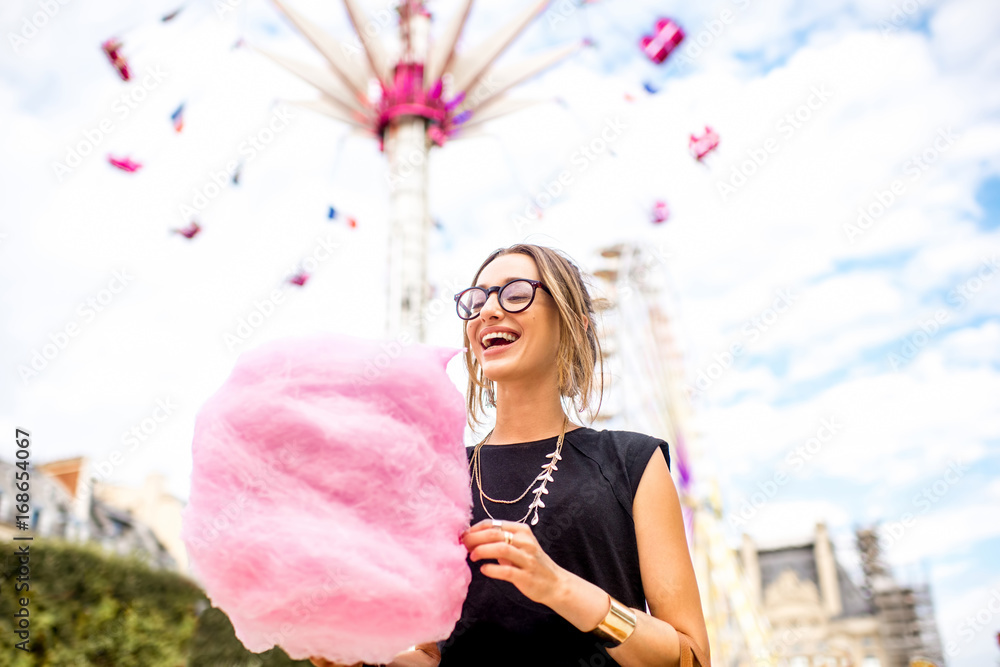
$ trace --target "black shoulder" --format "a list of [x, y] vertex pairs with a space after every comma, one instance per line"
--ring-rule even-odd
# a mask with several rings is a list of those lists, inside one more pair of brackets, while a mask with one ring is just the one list
[[669, 445], [665, 440], [641, 433], [628, 431], [618, 431], [625, 444], [627, 455], [639, 461], [644, 469], [650, 458], [658, 447], [663, 453], [668, 469], [670, 469], [671, 460], [669, 449]]
[[637, 490], [643, 474], [651, 458], [657, 449], [661, 449], [669, 471], [671, 463], [669, 445], [665, 440], [641, 433], [630, 431], [612, 431], [613, 437], [627, 475], [633, 500]]
[[577, 435], [581, 437], [574, 438], [572, 444], [589, 457], [598, 462], [606, 478], [610, 481], [621, 504], [630, 515], [636, 492], [646, 467], [657, 448], [661, 449], [669, 470], [670, 464], [669, 446], [666, 441], [641, 433], [622, 430], [606, 430], [598, 431], [591, 429]]

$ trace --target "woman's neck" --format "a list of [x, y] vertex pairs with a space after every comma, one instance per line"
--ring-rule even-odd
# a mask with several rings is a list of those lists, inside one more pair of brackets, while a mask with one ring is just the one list
[[[555, 383], [540, 383], [536, 381], [521, 383], [515, 387], [509, 383], [497, 384], [496, 392], [497, 414], [496, 425], [489, 439], [489, 444], [511, 444], [536, 441], [559, 435], [562, 431], [565, 414], [559, 398], [559, 393]], [[567, 419], [566, 431], [572, 430], [577, 426]]]

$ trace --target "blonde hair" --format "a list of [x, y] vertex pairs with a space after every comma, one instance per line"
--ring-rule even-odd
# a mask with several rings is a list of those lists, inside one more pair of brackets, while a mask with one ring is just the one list
[[[483, 269], [498, 257], [511, 254], [522, 254], [531, 257], [537, 266], [541, 282], [548, 287], [555, 302], [559, 318], [560, 339], [557, 358], [559, 396], [578, 400], [579, 404], [574, 406], [579, 414], [590, 408], [592, 394], [597, 393], [598, 405], [591, 412], [591, 423], [599, 410], [603, 395], [603, 358], [596, 325], [595, 301], [590, 295], [581, 272], [571, 260], [556, 249], [530, 244], [516, 244], [493, 251], [476, 271], [472, 284], [477, 282]], [[466, 348], [465, 361], [469, 379], [467, 394], [468, 425], [474, 430], [484, 422], [479, 417], [485, 413], [483, 394], [488, 391], [495, 395], [494, 382], [486, 378], [472, 350], [465, 323], [463, 320], [463, 344]], [[600, 363], [600, 376], [595, 380], [595, 367]], [[586, 331], [583, 327], [583, 319], [587, 320]]]

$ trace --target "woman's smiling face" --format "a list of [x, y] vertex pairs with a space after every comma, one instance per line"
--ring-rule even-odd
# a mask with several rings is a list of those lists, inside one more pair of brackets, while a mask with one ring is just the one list
[[[470, 346], [486, 377], [496, 382], [529, 376], [545, 377], [555, 370], [560, 338], [559, 318], [556, 305], [551, 296], [539, 287], [535, 292], [534, 300], [526, 310], [516, 313], [506, 312], [499, 304], [498, 291], [491, 294], [478, 316], [466, 323], [466, 331], [470, 341]], [[476, 286], [487, 288], [504, 285], [514, 278], [541, 280], [534, 258], [518, 253], [498, 256], [481, 271]], [[488, 339], [484, 348], [483, 335], [496, 330], [507, 332], [516, 338], [515, 342], [504, 345]]]

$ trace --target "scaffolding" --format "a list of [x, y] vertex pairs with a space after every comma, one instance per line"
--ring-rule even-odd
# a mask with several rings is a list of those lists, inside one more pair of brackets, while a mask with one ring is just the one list
[[874, 528], [856, 529], [856, 541], [865, 577], [864, 589], [874, 604], [879, 624], [880, 636], [887, 661], [886, 667], [907, 667], [921, 661], [944, 667], [945, 663], [929, 585], [926, 581], [902, 583], [897, 580], [884, 560], [877, 532]]

